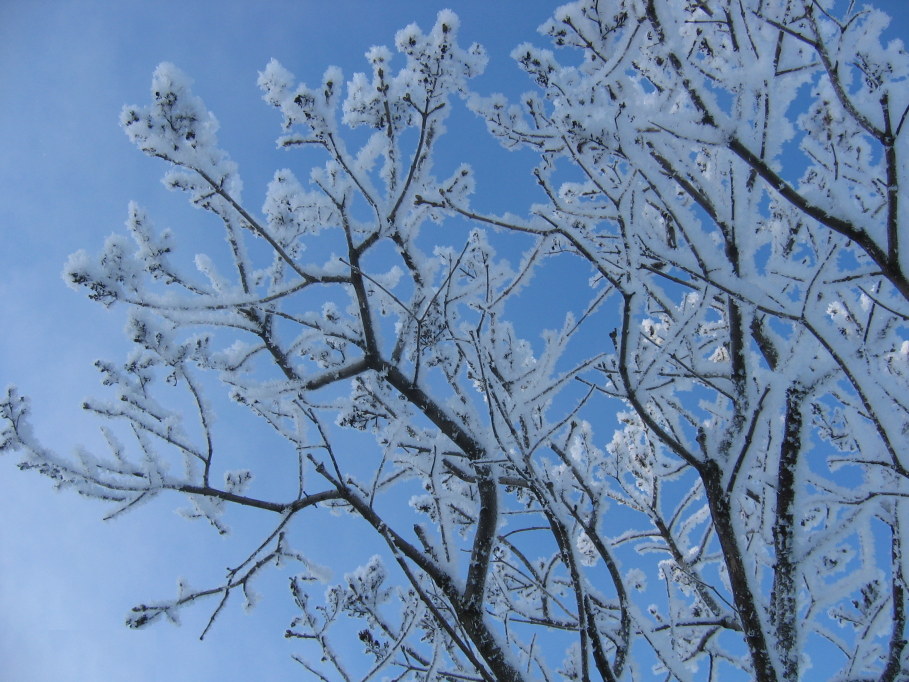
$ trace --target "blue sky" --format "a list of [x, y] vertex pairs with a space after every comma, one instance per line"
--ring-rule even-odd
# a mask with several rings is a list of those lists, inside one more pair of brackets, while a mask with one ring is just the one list
[[[317, 82], [327, 65], [340, 65], [347, 75], [366, 66], [361, 54], [372, 44], [391, 44], [396, 30], [413, 21], [429, 29], [438, 10], [449, 5], [462, 19], [461, 41], [483, 43], [491, 57], [487, 75], [474, 84], [481, 91], [521, 92], [528, 84], [507, 55], [522, 40], [542, 41], [534, 31], [558, 3], [529, 0], [456, 0], [452, 2], [357, 0], [279, 2], [6, 0], [0, 3], [0, 150], [0, 228], [3, 238], [0, 254], [0, 384], [15, 383], [34, 400], [35, 426], [47, 444], [68, 452], [75, 443], [98, 444], [96, 425], [78, 407], [99, 385], [91, 362], [99, 356], [117, 360], [124, 352], [122, 312], [105, 310], [66, 288], [59, 274], [68, 255], [80, 248], [96, 251], [108, 233], [122, 230], [128, 201], [135, 199], [148, 209], [157, 224], [179, 230], [199, 216], [159, 183], [163, 167], [135, 151], [117, 125], [119, 110], [126, 103], [146, 104], [152, 70], [161, 61], [172, 61], [196, 80], [195, 90], [221, 121], [220, 142], [240, 165], [247, 202], [257, 208], [274, 169], [292, 162], [272, 144], [279, 131], [279, 116], [261, 101], [256, 75], [273, 56], [306, 82]], [[101, 523], [104, 506], [53, 493], [49, 481], [15, 471], [13, 458], [5, 456], [0, 465], [0, 678], [30, 682], [80, 680], [285, 680], [304, 671], [288, 657], [295, 647], [280, 637], [293, 614], [282, 574], [262, 583], [263, 605], [247, 616], [235, 604], [203, 643], [197, 639], [209, 613], [204, 607], [187, 611], [181, 629], [163, 623], [136, 633], [122, 626], [128, 609], [141, 600], [169, 597], [180, 574], [201, 586], [241, 558], [240, 537], [216, 538], [206, 526], [186, 522], [168, 510], [180, 504], [171, 498], [110, 523]], [[491, 148], [488, 166], [478, 169], [479, 184], [516, 192], [527, 183], [519, 178], [502, 179], [501, 156]], [[895, 17], [893, 35], [909, 36], [909, 6], [902, 0], [879, 3]], [[465, 117], [463, 134], [474, 140], [484, 135], [482, 124]]]
[[[35, 428], [47, 444], [68, 453], [76, 443], [98, 447], [97, 423], [78, 409], [84, 397], [99, 394], [94, 358], [120, 359], [125, 351], [122, 310], [107, 311], [67, 288], [59, 275], [68, 255], [82, 247], [95, 252], [109, 233], [122, 230], [128, 201], [134, 199], [148, 209], [158, 226], [190, 231], [200, 216], [159, 183], [163, 167], [134, 150], [117, 124], [122, 105], [147, 103], [151, 72], [160, 61], [172, 61], [195, 79], [195, 90], [220, 119], [220, 142], [240, 164], [247, 202], [257, 209], [274, 170], [294, 161], [274, 148], [280, 117], [261, 100], [256, 74], [274, 56], [303, 80], [315, 84], [326, 67], [337, 63], [348, 75], [367, 66], [361, 55], [373, 44], [392, 44], [395, 31], [413, 21], [430, 29], [438, 10], [450, 5], [462, 18], [462, 42], [481, 42], [492, 58], [482, 88], [521, 92], [527, 81], [507, 56], [516, 43], [531, 39], [555, 4], [544, 2], [382, 2], [363, 0], [276, 2], [115, 2], [11, 0], [0, 4], [0, 75], [4, 104], [0, 109], [0, 229], [3, 235], [0, 287], [0, 384], [14, 383], [33, 398]], [[258, 585], [265, 600], [249, 616], [235, 603], [203, 643], [197, 640], [210, 612], [204, 607], [187, 611], [180, 629], [163, 622], [137, 633], [122, 625], [129, 608], [144, 599], [169, 598], [180, 575], [201, 586], [222, 578], [224, 568], [242, 559], [244, 529], [225, 541], [201, 523], [189, 523], [170, 511], [182, 503], [174, 497], [109, 523], [101, 522], [105, 506], [54, 492], [48, 480], [16, 471], [12, 456], [0, 463], [0, 678], [30, 682], [80, 680], [229, 680], [302, 678], [304, 671], [289, 658], [295, 647], [281, 636], [293, 615], [284, 574]], [[468, 119], [471, 137], [486, 135], [481, 123]]]

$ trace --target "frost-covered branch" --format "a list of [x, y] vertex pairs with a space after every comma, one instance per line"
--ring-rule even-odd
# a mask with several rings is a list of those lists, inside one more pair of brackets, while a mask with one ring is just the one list
[[[217, 122], [176, 67], [164, 64], [153, 75], [151, 105], [124, 109], [122, 127], [141, 151], [167, 165], [166, 184], [215, 217], [226, 239], [187, 262], [177, 248], [181, 230], [157, 232], [145, 212], [130, 204], [126, 236], [112, 235], [97, 255], [73, 254], [66, 280], [96, 302], [129, 308], [132, 351], [123, 363], [98, 362], [110, 400], [87, 400], [86, 410], [110, 422], [103, 432], [109, 454], [65, 457], [46, 449], [29, 428], [27, 402], [12, 388], [0, 404], [1, 448], [63, 487], [112, 503], [114, 517], [165, 493], [188, 498], [188, 518], [202, 518], [223, 534], [231, 513], [278, 513], [278, 525], [216, 586], [141, 607], [131, 621], [141, 625], [207, 597], [219, 597], [209, 628], [235, 592], [268, 567], [290, 560], [306, 569], [289, 583], [299, 614], [288, 630], [303, 668], [318, 679], [572, 680], [695, 679], [740, 675], [763, 682], [798, 681], [815, 665], [839, 679], [900, 679], [907, 674], [904, 504], [909, 486], [901, 443], [909, 425], [909, 304], [901, 195], [909, 58], [899, 44], [881, 44], [884, 16], [873, 10], [844, 14], [815, 0], [578, 0], [559, 8], [543, 28], [556, 51], [524, 43], [512, 55], [534, 88], [517, 103], [469, 91], [487, 61], [482, 47], [460, 47], [458, 18], [446, 9], [428, 33], [413, 24], [397, 33], [394, 47], [368, 50], [369, 72], [346, 77], [333, 67], [311, 88], [273, 60], [258, 77], [266, 102], [282, 114], [282, 148], [308, 146], [324, 158], [301, 182], [290, 168], [276, 171], [260, 212], [244, 201], [238, 168], [217, 142]], [[494, 183], [495, 212], [478, 209], [467, 144], [456, 159], [439, 142], [462, 100], [505, 148], [528, 147], [539, 159], [527, 173], [539, 191], [539, 204], [519, 207]], [[310, 557], [289, 548], [303, 521], [325, 514], [375, 542], [379, 554], [345, 565], [335, 585]], [[244, 412], [270, 433], [267, 478], [254, 475], [267, 459], [232, 435], [233, 415]]]

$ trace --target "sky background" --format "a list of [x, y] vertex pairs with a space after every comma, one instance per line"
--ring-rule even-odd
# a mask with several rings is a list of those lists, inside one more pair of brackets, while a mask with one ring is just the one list
[[[273, 56], [305, 83], [316, 84], [327, 65], [341, 65], [346, 76], [367, 66], [361, 55], [373, 44], [392, 44], [395, 31], [414, 21], [428, 31], [438, 10], [448, 5], [461, 16], [461, 43], [480, 42], [490, 54], [488, 73], [473, 83], [477, 91], [519, 93], [530, 85], [507, 55], [520, 41], [544, 42], [534, 31], [558, 4], [536, 0], [421, 1], [371, 0], [221, 2], [199, 1], [116, 2], [0, 0], [0, 273], [0, 387], [12, 382], [33, 398], [35, 428], [46, 444], [68, 453], [75, 444], [98, 445], [97, 422], [78, 409], [84, 397], [99, 394], [94, 358], [120, 359], [125, 351], [122, 310], [107, 310], [66, 287], [59, 274], [69, 254], [83, 247], [95, 253], [109, 233], [122, 230], [128, 201], [135, 200], [148, 209], [155, 223], [181, 233], [202, 215], [189, 209], [183, 196], [166, 192], [159, 180], [165, 167], [134, 150], [117, 124], [122, 105], [148, 103], [151, 73], [162, 60], [175, 63], [195, 80], [195, 92], [220, 119], [220, 143], [239, 164], [248, 206], [258, 209], [274, 170], [290, 164], [304, 178], [307, 166], [273, 147], [280, 116], [265, 104], [256, 85], [257, 74]], [[46, 478], [16, 471], [14, 457], [0, 458], [0, 679], [27, 682], [83, 680], [249, 680], [306, 679], [306, 672], [289, 658], [296, 646], [281, 636], [293, 615], [284, 575], [276, 573], [258, 585], [264, 602], [248, 616], [234, 603], [203, 643], [197, 639], [211, 611], [205, 607], [186, 610], [180, 629], [163, 622], [136, 633], [122, 625], [131, 605], [173, 595], [178, 575], [201, 588], [244, 557], [237, 537], [219, 538], [204, 524], [187, 522], [168, 510], [182, 505], [175, 496], [109, 523], [100, 522], [105, 506], [54, 492]], [[529, 180], [504, 171], [492, 141], [487, 162], [476, 167], [479, 187], [520, 195]], [[909, 5], [903, 0], [878, 3], [896, 17], [890, 35], [909, 38]], [[453, 135], [484, 144], [482, 123], [461, 115], [448, 122]], [[357, 538], [336, 538], [340, 551], [356, 549]]]
[[[123, 309], [107, 310], [66, 287], [59, 274], [69, 254], [81, 248], [96, 252], [110, 232], [122, 232], [129, 200], [143, 204], [159, 228], [172, 227], [183, 247], [203, 215], [187, 206], [185, 197], [166, 191], [159, 180], [166, 167], [136, 151], [121, 130], [117, 120], [123, 104], [148, 104], [151, 73], [159, 62], [172, 61], [195, 80], [194, 90], [221, 121], [220, 143], [240, 165], [247, 205], [258, 210], [275, 169], [290, 165], [305, 179], [306, 160], [275, 149], [281, 116], [262, 101], [256, 75], [273, 56], [304, 81], [316, 85], [328, 65], [340, 65], [347, 76], [368, 66], [362, 55], [373, 44], [393, 45], [395, 31], [414, 21], [428, 31], [439, 9], [450, 5], [462, 18], [462, 43], [481, 42], [492, 59], [481, 89], [520, 92], [528, 83], [507, 55], [518, 42], [536, 39], [535, 28], [546, 19], [554, 3], [521, 1], [449, 3], [351, 0], [280, 2], [43, 2], [39, 0], [0, 0], [0, 82], [4, 104], [0, 109], [0, 321], [0, 387], [13, 383], [33, 399], [35, 429], [46, 444], [68, 454], [76, 444], [99, 448], [98, 421], [78, 409], [84, 397], [101, 394], [94, 359], [120, 360], [125, 354]], [[16, 470], [14, 456], [0, 459], [0, 679], [26, 682], [104, 680], [249, 680], [306, 679], [307, 674], [289, 655], [300, 648], [281, 636], [295, 614], [284, 574], [274, 573], [257, 586], [264, 601], [247, 616], [236, 599], [203, 642], [197, 640], [211, 611], [208, 604], [184, 611], [182, 628], [163, 621], [139, 632], [123, 625], [130, 608], [141, 601], [171, 598], [180, 575], [201, 588], [219, 581], [226, 566], [237, 565], [255, 535], [217, 537], [205, 523], [186, 521], [170, 510], [186, 505], [175, 495], [111, 522], [101, 522], [106, 505], [55, 492], [47, 478]], [[354, 554], [361, 539], [335, 536], [336, 551]], [[483, 124], [466, 115], [470, 137], [486, 137]], [[486, 177], [501, 180], [490, 168]]]

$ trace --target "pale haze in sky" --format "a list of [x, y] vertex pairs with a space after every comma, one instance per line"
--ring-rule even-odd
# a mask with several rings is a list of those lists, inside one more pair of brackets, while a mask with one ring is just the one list
[[[33, 399], [35, 427], [46, 444], [68, 454], [76, 444], [97, 445], [97, 422], [78, 409], [85, 396], [99, 394], [95, 358], [120, 359], [127, 347], [122, 331], [125, 316], [121, 309], [108, 311], [67, 288], [59, 275], [68, 256], [82, 247], [95, 253], [109, 233], [122, 230], [129, 200], [139, 201], [161, 227], [185, 230], [201, 215], [160, 184], [163, 166], [137, 152], [117, 124], [123, 104], [147, 104], [151, 74], [159, 62], [172, 62], [194, 79], [194, 90], [220, 120], [219, 142], [239, 165], [249, 206], [258, 206], [275, 169], [295, 162], [273, 145], [280, 132], [280, 116], [263, 102], [255, 79], [271, 58], [276, 58], [302, 81], [315, 85], [328, 65], [340, 65], [346, 76], [368, 67], [362, 55], [373, 44], [393, 44], [395, 31], [412, 22], [430, 29], [440, 8], [450, 7], [461, 17], [461, 44], [481, 43], [490, 55], [487, 73], [471, 84], [480, 92], [504, 91], [512, 96], [532, 87], [508, 55], [520, 41], [546, 42], [535, 30], [559, 3], [536, 0], [455, 0], [451, 2], [351, 0], [281, 2], [6, 0], [0, 3], [0, 225], [3, 237], [0, 253], [0, 387], [12, 382]], [[281, 636], [295, 614], [285, 573], [274, 571], [256, 585], [263, 601], [248, 614], [236, 599], [203, 642], [198, 640], [212, 610], [208, 604], [185, 610], [181, 628], [162, 622], [139, 632], [123, 626], [130, 608], [143, 600], [172, 597], [178, 576], [200, 586], [223, 579], [224, 569], [244, 558], [243, 536], [256, 538], [255, 520], [239, 522], [236, 535], [220, 538], [201, 522], [188, 522], [170, 511], [184, 503], [174, 495], [105, 524], [105, 506], [54, 492], [48, 479], [16, 470], [13, 456], [0, 461], [0, 680], [43, 682], [77, 680], [263, 680], [306, 679], [306, 672], [290, 658], [296, 645]], [[497, 166], [502, 156], [490, 156], [490, 167], [476, 167], [479, 186], [519, 194], [533, 190], [529, 177], [512, 179]], [[448, 120], [450, 136], [502, 155], [480, 121], [466, 114]], [[909, 4], [904, 0], [876, 3], [895, 18], [889, 34], [909, 42]], [[312, 529], [314, 543], [331, 541], [339, 554], [365, 552], [358, 538], [331, 537], [331, 528]], [[180, 243], [192, 251], [191, 236]]]

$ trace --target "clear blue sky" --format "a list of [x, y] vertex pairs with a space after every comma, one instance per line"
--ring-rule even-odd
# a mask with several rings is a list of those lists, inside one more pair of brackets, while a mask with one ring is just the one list
[[[8, 0], [0, 3], [0, 150], [0, 269], [0, 385], [14, 383], [34, 399], [35, 426], [46, 443], [68, 453], [76, 443], [98, 446], [97, 423], [78, 409], [84, 397], [100, 394], [93, 359], [123, 357], [123, 311], [107, 311], [67, 288], [59, 275], [68, 255], [82, 247], [95, 252], [109, 233], [122, 230], [129, 199], [140, 201], [159, 226], [188, 231], [201, 216], [159, 184], [163, 166], [135, 151], [117, 124], [122, 105], [147, 103], [151, 73], [159, 61], [172, 61], [195, 79], [195, 90], [220, 119], [220, 142], [240, 164], [248, 205], [258, 208], [274, 170], [295, 161], [274, 148], [281, 118], [261, 100], [256, 74], [274, 56], [304, 81], [318, 83], [326, 66], [337, 64], [348, 74], [367, 67], [362, 55], [371, 44], [392, 44], [395, 31], [414, 21], [430, 29], [438, 10], [450, 5], [462, 18], [462, 41], [484, 43], [492, 58], [484, 89], [521, 91], [527, 83], [507, 55], [517, 43], [531, 39], [555, 4], [522, 0], [453, 2], [350, 0], [292, 2]], [[203, 643], [197, 640], [209, 612], [205, 607], [188, 610], [180, 629], [163, 622], [137, 633], [122, 625], [129, 608], [140, 601], [172, 597], [179, 575], [200, 587], [218, 581], [252, 541], [241, 532], [227, 539], [217, 538], [204, 524], [187, 522], [169, 510], [184, 504], [175, 497], [104, 524], [105, 506], [54, 492], [48, 480], [15, 470], [13, 457], [4, 457], [0, 471], [0, 679], [33, 682], [101, 680], [273, 680], [305, 677], [305, 671], [289, 657], [296, 647], [281, 636], [293, 615], [284, 574], [258, 585], [264, 602], [248, 616], [235, 603]], [[486, 135], [478, 121], [469, 134]]]
[[[438, 10], [449, 5], [462, 17], [461, 42], [480, 42], [490, 54], [489, 74], [475, 84], [479, 90], [521, 92], [527, 81], [507, 56], [523, 40], [543, 41], [534, 31], [558, 3], [535, 0], [456, 0], [444, 4], [417, 0], [155, 1], [3, 0], [0, 5], [0, 229], [3, 237], [0, 252], [0, 386], [13, 382], [34, 398], [36, 428], [47, 443], [68, 453], [74, 443], [97, 444], [96, 425], [78, 409], [83, 397], [97, 392], [97, 374], [90, 364], [96, 357], [120, 358], [124, 350], [122, 312], [105, 310], [66, 288], [59, 274], [68, 255], [80, 248], [96, 251], [108, 233], [121, 230], [129, 199], [147, 206], [158, 225], [181, 229], [196, 217], [182, 197], [168, 194], [158, 181], [163, 167], [134, 150], [116, 123], [122, 104], [146, 104], [151, 73], [159, 61], [172, 61], [196, 80], [195, 90], [221, 120], [220, 142], [240, 164], [248, 204], [257, 208], [274, 169], [291, 162], [274, 148], [279, 116], [261, 101], [256, 75], [273, 56], [306, 82], [315, 83], [329, 64], [341, 65], [347, 75], [366, 66], [361, 55], [371, 44], [391, 44], [395, 31], [414, 20], [428, 30]], [[304, 678], [304, 671], [288, 657], [295, 647], [280, 636], [293, 615], [282, 575], [259, 586], [265, 602], [249, 616], [232, 607], [204, 643], [197, 640], [208, 614], [204, 607], [187, 612], [181, 629], [162, 623], [142, 632], [127, 631], [122, 622], [129, 608], [143, 599], [166, 598], [174, 593], [175, 579], [182, 574], [199, 586], [220, 579], [223, 568], [240, 560], [239, 538], [218, 539], [205, 526], [186, 522], [167, 510], [181, 503], [173, 498], [110, 523], [101, 523], [104, 507], [53, 492], [47, 480], [16, 471], [12, 457], [0, 462], [0, 679], [30, 682], [85, 680], [271, 680]], [[903, 0], [879, 3], [895, 16], [893, 35], [909, 36], [909, 5]], [[496, 169], [486, 169], [479, 177], [496, 179]], [[476, 123], [467, 134], [482, 135], [482, 126]]]

